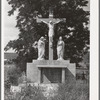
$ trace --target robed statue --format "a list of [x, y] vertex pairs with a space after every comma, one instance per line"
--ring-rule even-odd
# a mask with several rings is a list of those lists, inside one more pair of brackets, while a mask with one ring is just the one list
[[64, 41], [63, 41], [61, 36], [60, 35], [57, 45], [57, 53], [58, 59], [56, 60], [63, 60], [64, 50], [65, 45]]
[[38, 42], [38, 60], [44, 60], [45, 52], [45, 38], [43, 37], [41, 37]]

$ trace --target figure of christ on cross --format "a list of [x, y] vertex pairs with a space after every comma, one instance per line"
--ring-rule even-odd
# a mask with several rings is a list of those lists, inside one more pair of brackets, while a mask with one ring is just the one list
[[53, 18], [53, 14], [49, 13], [49, 18], [37, 18], [37, 22], [42, 22], [48, 25], [49, 29], [48, 35], [49, 37], [49, 60], [53, 60], [53, 47], [52, 49], [53, 45], [53, 40], [54, 32], [54, 28], [55, 24], [59, 23], [59, 22], [67, 20], [64, 18], [59, 19], [61, 18]]
[[53, 22], [51, 19], [49, 22], [47, 22], [43, 20], [40, 21], [44, 23], [47, 24], [48, 28], [49, 27], [48, 37], [49, 35], [49, 43], [51, 48], [52, 48], [53, 42], [54, 30], [54, 25], [60, 22], [62, 20], [55, 21], [57, 22]]

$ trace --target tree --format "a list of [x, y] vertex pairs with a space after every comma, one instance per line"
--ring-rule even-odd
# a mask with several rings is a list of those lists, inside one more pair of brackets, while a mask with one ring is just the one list
[[83, 7], [86, 6], [87, 6], [88, 2], [87, 0], [8, 0], [9, 5], [13, 6], [12, 7], [12, 9], [8, 12], [9, 16], [13, 15], [14, 13], [14, 11], [18, 10], [18, 14], [16, 17], [17, 21], [17, 25], [16, 26], [19, 30], [20, 31], [18, 40], [10, 41], [5, 48], [5, 50], [9, 50], [7, 49], [12, 48], [19, 54], [18, 59], [18, 63], [20, 63], [20, 67], [22, 63], [25, 62], [24, 64], [29, 61], [32, 61], [33, 58], [37, 58], [37, 51], [36, 49], [32, 47], [33, 43], [37, 40], [42, 36], [44, 36], [47, 38], [46, 45], [46, 54], [45, 58], [48, 59], [48, 27], [43, 23], [37, 23], [36, 18], [36, 16], [48, 17], [49, 13], [49, 8], [52, 7], [53, 9], [54, 17], [59, 18], [66, 18], [66, 23], [60, 23], [55, 26], [54, 47], [54, 59], [58, 58], [57, 57], [56, 52], [56, 46], [58, 39], [59, 36], [62, 36], [64, 41], [65, 41], [65, 51], [66, 51], [64, 55], [65, 57], [63, 58], [68, 59], [68, 58], [73, 62], [77, 63], [82, 59], [84, 52], [88, 52], [84, 49], [88, 43], [89, 46], [89, 31], [87, 26], [89, 21], [89, 11], [84, 11]]

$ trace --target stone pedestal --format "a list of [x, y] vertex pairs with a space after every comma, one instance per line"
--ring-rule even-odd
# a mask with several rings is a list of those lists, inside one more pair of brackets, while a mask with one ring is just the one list
[[46, 84], [53, 83], [65, 83], [66, 79], [67, 76], [68, 78], [70, 74], [70, 76], [75, 78], [76, 72], [76, 68], [75, 64], [72, 64], [68, 61], [70, 60], [52, 60], [54, 61], [50, 60], [33, 60], [33, 62], [31, 63], [27, 63], [27, 77], [31, 82], [38, 83], [48, 83]]
[[62, 68], [62, 83], [65, 83], [65, 68]]

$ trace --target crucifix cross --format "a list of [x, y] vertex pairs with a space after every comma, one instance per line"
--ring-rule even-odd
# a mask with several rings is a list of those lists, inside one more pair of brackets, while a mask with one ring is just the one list
[[37, 22], [39, 23], [42, 22], [48, 25], [49, 29], [48, 35], [49, 37], [49, 60], [53, 60], [53, 43], [54, 29], [54, 25], [62, 21], [65, 21], [67, 19], [63, 18], [53, 18], [53, 14], [50, 10], [49, 14], [49, 18], [37, 18]]

